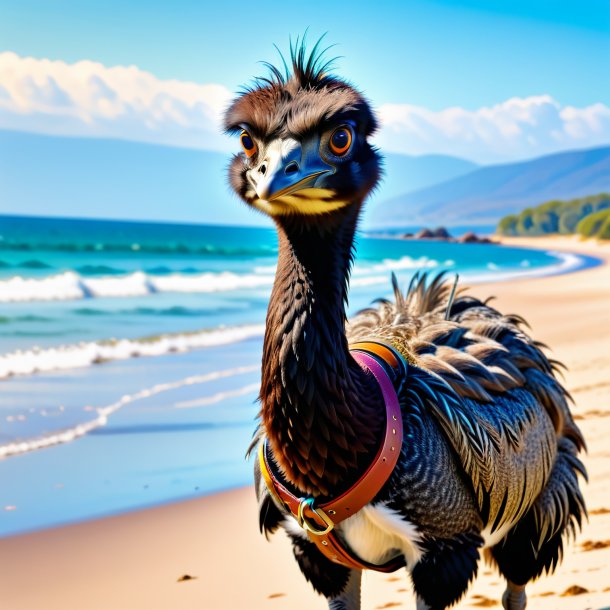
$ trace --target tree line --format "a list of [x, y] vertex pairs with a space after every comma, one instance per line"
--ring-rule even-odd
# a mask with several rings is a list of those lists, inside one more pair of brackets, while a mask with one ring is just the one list
[[549, 201], [534, 207], [525, 208], [520, 214], [506, 216], [499, 221], [497, 228], [498, 234], [509, 236], [536, 236], [550, 234], [579, 234], [585, 237], [594, 237], [600, 239], [610, 239], [610, 194], [602, 193], [597, 195], [562, 201], [558, 200]]

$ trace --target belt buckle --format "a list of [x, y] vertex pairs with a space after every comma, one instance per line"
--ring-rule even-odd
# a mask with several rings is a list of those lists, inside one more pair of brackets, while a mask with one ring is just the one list
[[[333, 529], [335, 524], [327, 514], [321, 509], [314, 506], [315, 499], [311, 497], [300, 499], [298, 511], [297, 521], [302, 528], [315, 535], [320, 536], [328, 534]], [[304, 511], [305, 507], [309, 508], [319, 519], [325, 523], [327, 527], [324, 529], [320, 529], [315, 522], [305, 516]]]

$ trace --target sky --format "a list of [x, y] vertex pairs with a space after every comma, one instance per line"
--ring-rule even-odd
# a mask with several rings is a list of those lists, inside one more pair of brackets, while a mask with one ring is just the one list
[[545, 0], [436, 0], [320, 2], [210, 2], [178, 0], [172, 2], [109, 0], [102, 2], [0, 0], [0, 128], [75, 137], [105, 137], [227, 152], [237, 147], [219, 130], [221, 113], [237, 90], [265, 71], [261, 60], [279, 63], [274, 43], [286, 53], [289, 41], [308, 29], [311, 42], [323, 34], [337, 56], [336, 71], [366, 93], [379, 115], [382, 127], [375, 140], [382, 150], [410, 155], [447, 154], [484, 164], [508, 162], [575, 148], [587, 148], [610, 143], [610, 2], [606, 0], [555, 1]]
[[548, 94], [564, 105], [583, 106], [610, 99], [610, 79], [606, 76], [610, 51], [610, 4], [607, 0], [555, 1], [544, 0], [482, 1], [366, 1], [332, 2], [312, 0], [305, 2], [211, 2], [176, 0], [172, 2], [109, 0], [102, 2], [0, 0], [0, 47], [23, 56], [63, 60], [72, 63], [86, 58], [107, 65], [134, 65], [161, 78], [221, 84], [233, 91], [262, 70], [257, 61], [276, 59], [273, 43], [285, 49], [290, 35], [297, 36], [308, 26], [313, 38], [328, 31], [328, 41], [337, 45], [333, 52], [344, 56], [339, 65], [342, 73], [362, 87], [377, 104], [402, 102], [437, 110], [456, 105], [470, 110], [499, 103], [509, 98]]

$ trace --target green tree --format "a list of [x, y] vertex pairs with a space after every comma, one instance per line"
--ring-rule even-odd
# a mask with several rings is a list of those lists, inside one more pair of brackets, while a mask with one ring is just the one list
[[499, 234], [507, 236], [517, 236], [517, 224], [519, 219], [517, 215], [510, 215], [501, 219], [498, 224], [497, 231]]
[[598, 239], [610, 240], [610, 212], [606, 218], [606, 219], [601, 226], [597, 234]]
[[558, 229], [560, 234], [572, 234], [575, 232], [577, 224], [582, 218], [578, 210], [574, 209], [569, 209], [561, 215]]
[[603, 221], [597, 216], [581, 226], [581, 221], [601, 211], [610, 211], [610, 194], [606, 193], [569, 200], [554, 200], [545, 202], [533, 208], [526, 208], [520, 213], [507, 216], [501, 219], [497, 228], [498, 233], [502, 235], [519, 235], [566, 234], [580, 233], [590, 235], [605, 233], [602, 226], [605, 221], [605, 215]]
[[517, 231], [519, 235], [531, 235], [534, 227], [534, 221], [532, 217], [533, 213], [533, 208], [527, 208], [521, 212], [517, 225]]
[[598, 237], [603, 226], [610, 217], [610, 211], [606, 209], [600, 211], [590, 214], [583, 218], [578, 224], [576, 228], [577, 233], [585, 237]]

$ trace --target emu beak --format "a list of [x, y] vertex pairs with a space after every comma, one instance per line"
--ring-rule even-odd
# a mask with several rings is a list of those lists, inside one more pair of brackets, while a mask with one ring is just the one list
[[258, 166], [249, 173], [249, 179], [257, 194], [258, 198], [264, 201], [271, 202], [287, 196], [304, 189], [322, 187], [323, 176], [334, 173], [334, 168], [321, 159], [316, 145], [303, 146], [293, 139], [278, 139], [267, 147], [265, 156]]

